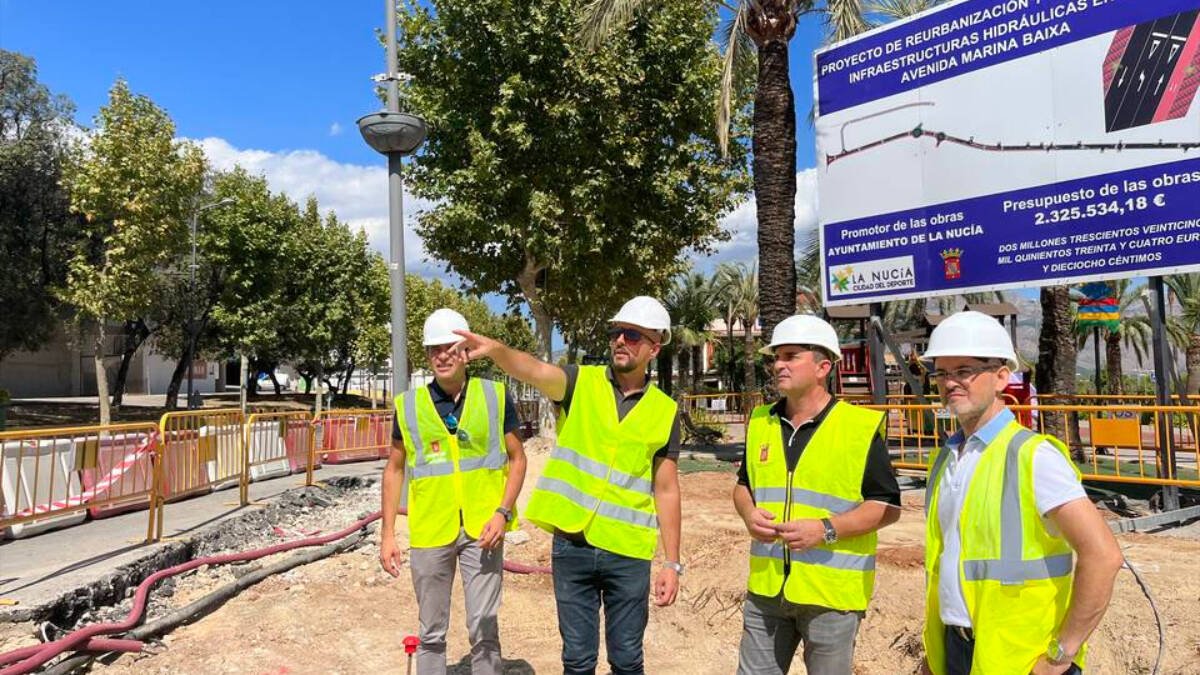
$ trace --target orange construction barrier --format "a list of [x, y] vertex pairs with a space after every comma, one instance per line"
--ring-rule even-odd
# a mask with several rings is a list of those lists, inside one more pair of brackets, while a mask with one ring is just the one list
[[0, 533], [17, 538], [82, 522], [90, 512], [97, 517], [152, 505], [154, 491], [152, 462], [158, 447], [158, 435], [154, 424], [118, 424], [114, 425], [25, 430], [0, 432]]

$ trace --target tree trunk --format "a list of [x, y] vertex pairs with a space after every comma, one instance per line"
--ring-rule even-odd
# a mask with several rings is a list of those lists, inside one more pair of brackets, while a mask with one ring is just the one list
[[1187, 374], [1186, 391], [1187, 395], [1195, 395], [1200, 394], [1200, 334], [1194, 333], [1189, 336], [1189, 339], [1185, 354]]
[[191, 367], [191, 361], [185, 358], [181, 358], [177, 362], [172, 374], [168, 387], [166, 397], [166, 411], [173, 411], [178, 408], [177, 401], [182, 382], [186, 374], [187, 369]]
[[355, 364], [354, 360], [351, 360], [345, 372], [345, 378], [342, 384], [342, 390], [341, 392], [343, 396], [347, 396], [349, 387], [355, 368]]
[[672, 380], [673, 374], [673, 347], [669, 345], [661, 349], [657, 358], [658, 374], [658, 385], [661, 390], [669, 396], [673, 396], [673, 384]]
[[703, 358], [703, 354], [702, 350], [706, 347], [706, 343], [701, 343], [703, 344], [691, 346], [692, 371], [693, 379], [693, 392], [699, 394], [703, 393], [703, 379], [704, 375]]
[[112, 407], [119, 410], [123, 402], [128, 374], [132, 359], [141, 346], [150, 335], [150, 331], [142, 319], [134, 321], [127, 321], [125, 325], [125, 340], [121, 363], [113, 386]]
[[734, 357], [736, 348], [734, 335], [733, 324], [735, 316], [729, 313], [726, 317], [726, 321], [728, 344], [727, 356], [728, 362], [727, 366], [728, 386], [730, 391], [736, 390], [736, 361]]
[[787, 40], [772, 39], [758, 46], [758, 74], [753, 117], [753, 184], [757, 213], [757, 238], [759, 257], [759, 314], [764, 335], [769, 335], [776, 324], [795, 313], [796, 288], [795, 253], [796, 135], [795, 107], [789, 72]]
[[272, 383], [274, 388], [275, 395], [279, 397], [282, 393], [282, 386], [278, 380], [273, 368], [267, 371], [268, 376]]
[[748, 327], [745, 332], [743, 345], [744, 359], [744, 370], [743, 409], [748, 412], [750, 408], [750, 398], [757, 390], [755, 366], [754, 349], [755, 343], [751, 332]]
[[[553, 320], [542, 300], [537, 280], [544, 267], [538, 264], [531, 258], [527, 256], [525, 266], [516, 280], [526, 299], [534, 319], [536, 336], [538, 340], [538, 357], [548, 363], [552, 363], [552, 341]], [[552, 402], [544, 395], [539, 398], [539, 436], [546, 438], [553, 438], [555, 434], [555, 416]]]
[[[1072, 328], [1071, 304], [1068, 287], [1064, 286], [1042, 287], [1040, 293], [1043, 312], [1041, 331], [1039, 337], [1039, 355], [1036, 377], [1036, 386], [1041, 394], [1073, 395], [1076, 390], [1076, 378], [1075, 374], [1077, 350]], [[1066, 415], [1042, 412], [1045, 433], [1066, 441], [1071, 447], [1072, 456], [1078, 462], [1084, 461], [1076, 423], [1069, 423]]]
[[[685, 346], [675, 354], [678, 362], [680, 371], [679, 383], [680, 389], [686, 393], [692, 381], [690, 354], [687, 347]], [[694, 391], [689, 393], [695, 393]]]
[[99, 423], [104, 426], [112, 423], [110, 403], [107, 376], [104, 361], [106, 331], [105, 330], [105, 318], [100, 318], [97, 322], [97, 329], [94, 354], [94, 362], [99, 410]]
[[1108, 393], [1115, 395], [1123, 395], [1123, 370], [1121, 360], [1121, 336], [1117, 333], [1109, 332], [1105, 337], [1106, 354], [1105, 358], [1108, 383]]
[[[184, 352], [181, 356], [173, 372], [167, 394], [167, 410], [175, 410], [178, 395], [183, 379], [194, 363], [197, 346], [201, 332], [207, 327], [207, 317], [198, 321], [193, 330], [184, 344]], [[192, 402], [188, 401], [185, 409]]]

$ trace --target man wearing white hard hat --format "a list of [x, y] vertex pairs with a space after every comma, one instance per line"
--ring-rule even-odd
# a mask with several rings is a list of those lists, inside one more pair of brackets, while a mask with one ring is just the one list
[[785, 675], [801, 643], [806, 671], [812, 675], [851, 675], [856, 633], [873, 590], [877, 530], [899, 519], [900, 493], [885, 443], [885, 414], [838, 401], [827, 389], [826, 381], [841, 356], [837, 333], [829, 323], [812, 315], [796, 315], [778, 323], [763, 354], [774, 357], [773, 371], [781, 400], [754, 408], [747, 426], [745, 454], [733, 494], [733, 502], [751, 537], [749, 573], [738, 668], [739, 675]]
[[1039, 675], [1081, 672], [1084, 664], [1085, 642], [1102, 618], [1111, 596], [1114, 579], [1124, 560], [1112, 533], [1084, 492], [1066, 446], [1057, 439], [1037, 434], [1019, 424], [1000, 397], [1018, 363], [1009, 333], [993, 317], [967, 310], [947, 317], [934, 329], [923, 357], [944, 402], [960, 426], [933, 460], [926, 493], [926, 671], [939, 675], [966, 675], [970, 673], [1032, 673]]
[[[395, 518], [403, 496], [407, 496], [411, 573], [418, 605], [420, 643], [416, 656], [418, 673], [442, 674], [446, 673], [446, 637], [449, 621], [451, 592], [456, 566], [462, 575], [473, 673], [501, 674], [502, 665], [497, 616], [501, 598], [504, 532], [517, 528], [515, 504], [522, 487], [526, 465], [515, 406], [502, 383], [467, 375], [467, 360], [451, 347], [462, 339], [454, 331], [469, 328], [463, 315], [444, 307], [433, 312], [424, 323], [423, 343], [435, 381], [396, 396], [392, 451], [383, 475], [380, 562], [389, 575], [399, 576], [400, 554], [395, 539]], [[407, 474], [407, 495], [402, 494]]]
[[[493, 340], [465, 332], [462, 346], [472, 358], [489, 357], [514, 378], [531, 384], [560, 406], [561, 415], [556, 445], [527, 507], [526, 518], [553, 534], [552, 567], [565, 674], [595, 673], [598, 657], [600, 608], [604, 607], [607, 657], [614, 674], [643, 674], [643, 638], [648, 619], [648, 595], [661, 607], [674, 603], [683, 569], [679, 555], [681, 514], [677, 462], [680, 432], [676, 403], [651, 382], [647, 367], [670, 337], [670, 315], [656, 299], [640, 295], [627, 302], [609, 323], [611, 366], [554, 366]], [[651, 591], [651, 566], [661, 533], [663, 560]]]

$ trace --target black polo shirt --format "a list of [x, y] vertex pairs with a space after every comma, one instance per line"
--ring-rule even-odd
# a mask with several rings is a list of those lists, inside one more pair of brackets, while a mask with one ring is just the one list
[[[445, 424], [447, 418], [452, 412], [456, 419], [460, 419], [465, 396], [452, 397], [443, 390], [435, 379], [427, 385], [434, 407]], [[505, 435], [517, 431], [520, 427], [520, 420], [514, 403], [506, 387], [504, 399], [504, 420], [503, 431]], [[394, 441], [403, 441], [397, 418], [394, 416], [392, 435]], [[468, 385], [465, 381], [461, 392], [465, 392]]]
[[[614, 395], [617, 404], [618, 420], [623, 419], [636, 405], [642, 398], [646, 390], [650, 385], [650, 375], [647, 374], [642, 388], [626, 395], [621, 390], [611, 366], [605, 369], [606, 375], [613, 387]], [[668, 443], [655, 453], [655, 458], [664, 458], [677, 459], [680, 453], [681, 437], [679, 414], [677, 409], [672, 424]], [[580, 367], [575, 364], [568, 364], [562, 368], [566, 374], [567, 384], [563, 400], [554, 403], [562, 408], [564, 413], [568, 411], [579, 377]]]
[[[861, 490], [864, 501], [877, 501], [899, 507], [901, 494], [884, 438], [877, 435], [872, 440], [864, 470]], [[827, 406], [813, 418], [794, 428], [786, 413], [786, 399], [781, 399], [771, 409], [771, 414], [781, 418], [782, 437], [787, 469], [792, 472], [797, 465], [801, 455], [817, 429], [838, 401], [832, 397]], [[746, 457], [744, 453], [738, 473], [738, 484], [749, 486], [749, 482]]]

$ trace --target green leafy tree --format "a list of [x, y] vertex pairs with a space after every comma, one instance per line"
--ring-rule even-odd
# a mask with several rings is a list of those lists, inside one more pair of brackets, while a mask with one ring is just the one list
[[53, 289], [64, 284], [71, 245], [79, 234], [79, 217], [69, 213], [69, 197], [62, 183], [62, 169], [68, 147], [63, 131], [70, 125], [73, 108], [67, 99], [55, 96], [38, 80], [35, 61], [18, 53], [0, 50], [0, 260], [0, 304], [4, 309], [0, 324], [0, 361], [14, 350], [35, 350], [45, 343], [58, 322], [57, 301]]
[[625, 299], [639, 293], [659, 294], [684, 266], [686, 253], [706, 253], [723, 236], [718, 223], [744, 187], [744, 162], [740, 154], [724, 161], [717, 148], [713, 105], [720, 78], [720, 61], [710, 42], [715, 15], [710, 8], [685, 0], [663, 1], [599, 50], [583, 50], [573, 38], [581, 0], [434, 0], [427, 6], [413, 6], [400, 18], [399, 67], [413, 77], [406, 87], [409, 108], [429, 120], [431, 133], [423, 152], [414, 159], [411, 184], [417, 194], [437, 201], [420, 219], [416, 228], [430, 254], [464, 279], [472, 294], [499, 293], [514, 303], [527, 303], [535, 323], [540, 355], [549, 359], [551, 331], [556, 322], [567, 334], [586, 335], [598, 316], [610, 317]]
[[168, 114], [146, 97], [132, 93], [125, 82], [119, 79], [110, 90], [108, 103], [97, 114], [96, 127], [79, 154], [78, 160], [67, 165], [66, 179], [70, 188], [72, 209], [84, 216], [87, 241], [74, 252], [62, 297], [76, 309], [78, 319], [95, 327], [94, 359], [101, 423], [110, 423], [109, 390], [104, 359], [110, 321], [140, 316], [156, 295], [156, 271], [173, 260], [187, 240], [187, 219], [205, 174], [204, 156], [198, 146], [176, 140], [174, 125]]
[[1200, 273], [1165, 276], [1164, 281], [1169, 288], [1180, 311], [1170, 317], [1168, 325], [1169, 333], [1177, 344], [1184, 349], [1186, 373], [1185, 392], [1190, 395], [1200, 394]]

